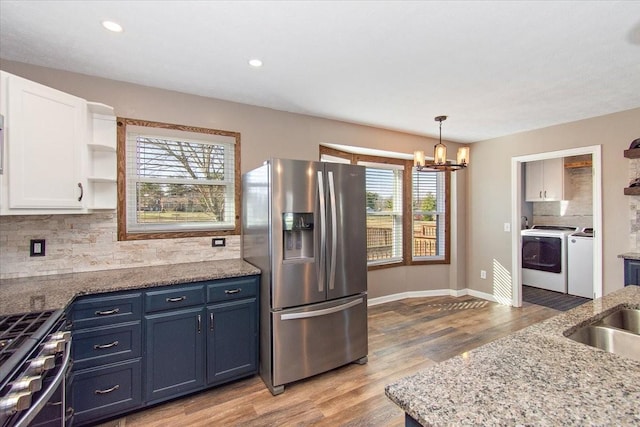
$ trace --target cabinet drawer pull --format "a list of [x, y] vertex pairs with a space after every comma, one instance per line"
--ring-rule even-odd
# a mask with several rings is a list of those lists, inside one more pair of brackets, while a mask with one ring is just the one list
[[240, 292], [243, 290], [240, 288], [236, 288], [238, 289], [228, 290], [224, 290], [225, 294], [235, 294]]
[[202, 319], [201, 315], [198, 315], [197, 318], [197, 332], [200, 333], [201, 331], [202, 323]]
[[178, 302], [186, 300], [187, 298], [186, 296], [183, 296], [179, 297], [168, 297], [166, 298], [166, 302]]
[[77, 200], [80, 202], [82, 201], [84, 193], [84, 189], [83, 188], [82, 183], [77, 183], [78, 187], [80, 190], [80, 195]]
[[119, 313], [119, 308], [113, 308], [115, 309], [104, 311], [96, 311], [94, 315], [103, 316], [111, 315]]
[[117, 384], [112, 387], [108, 389], [102, 390], [95, 390], [94, 393], [98, 395], [107, 394], [117, 390], [120, 388], [119, 384]]
[[98, 350], [99, 349], [107, 349], [118, 345], [120, 343], [117, 340], [113, 342], [108, 344], [98, 345], [94, 345], [94, 349]]
[[210, 330], [213, 331], [214, 329], [214, 313], [212, 313], [214, 312], [210, 313]]

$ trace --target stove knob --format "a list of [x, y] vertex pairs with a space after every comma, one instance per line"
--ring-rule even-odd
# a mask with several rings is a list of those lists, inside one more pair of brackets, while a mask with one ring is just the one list
[[69, 331], [61, 331], [55, 333], [50, 336], [50, 341], [56, 340], [57, 341], [62, 340], [65, 342], [69, 342], [71, 339], [71, 332]]
[[43, 347], [43, 354], [48, 355], [50, 355], [58, 353], [64, 351], [66, 343], [64, 340], [51, 340], [47, 342], [46, 342]]
[[36, 392], [42, 389], [42, 380], [41, 376], [37, 375], [35, 376], [24, 376], [19, 378], [11, 384], [10, 393], [23, 391]]
[[29, 367], [27, 369], [27, 375], [34, 375], [34, 374], [38, 375], [42, 373], [55, 367], [55, 355], [48, 355], [46, 356], [40, 356], [34, 359], [29, 363]]
[[28, 409], [31, 404], [31, 392], [22, 392], [20, 393], [11, 393], [0, 399], [0, 415], [4, 416], [8, 416], [18, 411], [22, 411]]

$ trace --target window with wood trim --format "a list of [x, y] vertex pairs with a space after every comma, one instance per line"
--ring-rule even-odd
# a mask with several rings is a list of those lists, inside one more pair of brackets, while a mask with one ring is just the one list
[[412, 173], [412, 257], [413, 261], [440, 260], [445, 259], [447, 238], [446, 234], [448, 221], [448, 195], [445, 171], [427, 170], [419, 171], [413, 168]]
[[118, 240], [130, 240], [187, 237], [234, 234], [240, 234], [240, 134], [236, 132], [122, 118], [118, 118]]
[[439, 264], [448, 264], [450, 257], [450, 172], [433, 170], [419, 172], [413, 166], [413, 161], [386, 157], [365, 155], [338, 150], [320, 145], [320, 161], [337, 162], [345, 162], [362, 165], [367, 168], [367, 249], [369, 269], [382, 268], [400, 265]]

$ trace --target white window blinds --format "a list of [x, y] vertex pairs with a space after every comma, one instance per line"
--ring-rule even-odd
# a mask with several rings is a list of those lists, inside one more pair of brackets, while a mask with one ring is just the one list
[[414, 260], [439, 259], [444, 258], [445, 248], [446, 202], [445, 173], [441, 171], [418, 171], [414, 168], [412, 174], [412, 256]]
[[151, 135], [148, 130], [131, 125], [126, 139], [127, 227], [129, 232], [209, 230], [232, 230], [235, 226], [235, 177], [234, 138], [220, 135], [209, 135], [197, 134], [196, 140], [190, 132], [164, 129], [153, 129]]
[[402, 219], [403, 215], [402, 208], [403, 166], [396, 165], [362, 162], [358, 163], [366, 167], [366, 188], [367, 254], [369, 265], [383, 264], [402, 261]]

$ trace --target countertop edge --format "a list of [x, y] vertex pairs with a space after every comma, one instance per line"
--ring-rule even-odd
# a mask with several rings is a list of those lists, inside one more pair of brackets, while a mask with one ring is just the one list
[[619, 254], [618, 257], [619, 258], [627, 259], [640, 260], [640, 253], [636, 252], [626, 252], [628, 253]]
[[7, 315], [42, 310], [64, 309], [76, 298], [87, 295], [138, 289], [142, 290], [157, 287], [196, 282], [257, 275], [262, 272], [256, 267], [241, 259], [230, 259], [191, 263], [94, 271], [45, 276], [37, 276], [13, 279], [0, 279], [0, 314]]
[[[633, 401], [640, 400], [640, 362], [622, 357], [572, 341], [565, 336], [577, 327], [595, 320], [620, 307], [640, 308], [640, 286], [629, 286], [608, 295], [515, 332], [509, 335], [385, 385], [385, 395], [405, 412], [423, 425], [475, 424], [544, 425], [559, 423], [566, 425], [593, 425], [606, 424], [612, 420], [624, 425], [640, 422], [640, 413], [634, 410]], [[566, 394], [567, 388], [575, 391]], [[537, 400], [530, 396], [541, 396]]]

